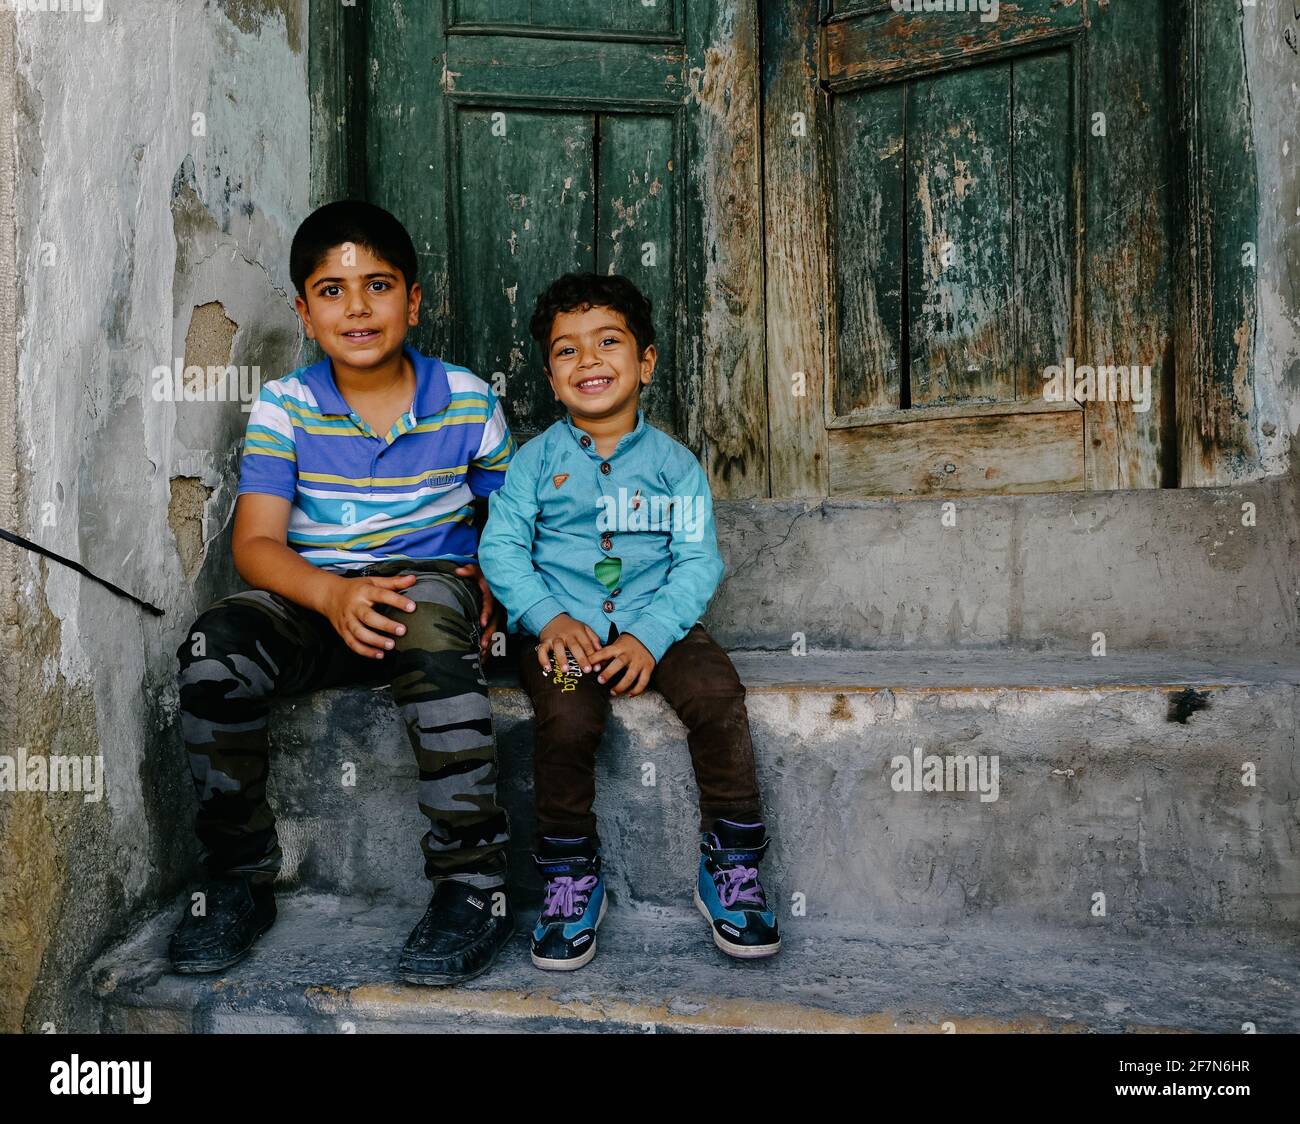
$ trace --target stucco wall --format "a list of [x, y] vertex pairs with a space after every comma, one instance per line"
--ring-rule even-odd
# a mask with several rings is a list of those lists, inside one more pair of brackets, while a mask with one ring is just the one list
[[197, 608], [231, 587], [228, 530], [238, 439], [247, 418], [238, 401], [155, 401], [153, 370], [176, 363], [259, 365], [266, 380], [294, 366], [299, 350], [287, 269], [289, 239], [309, 204], [306, 0], [107, 0], [101, 21], [73, 13], [23, 12], [17, 16], [18, 269], [17, 530], [166, 610], [160, 619], [63, 567], [0, 544], [16, 560], [21, 662], [16, 677], [15, 741], [30, 753], [103, 754], [104, 798], [89, 804], [76, 794], [7, 794], [0, 803], [0, 1028], [70, 1025], [85, 958], [147, 895], [177, 885], [192, 871], [191, 797], [175, 720], [174, 651]]

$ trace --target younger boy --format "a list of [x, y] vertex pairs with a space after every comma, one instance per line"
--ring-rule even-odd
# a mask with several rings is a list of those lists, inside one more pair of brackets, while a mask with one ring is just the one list
[[496, 754], [487, 690], [479, 665], [495, 620], [495, 605], [474, 561], [477, 545], [474, 501], [499, 487], [514, 447], [500, 404], [487, 385], [468, 371], [405, 347], [406, 330], [418, 322], [421, 294], [412, 239], [392, 215], [367, 203], [341, 202], [322, 207], [301, 224], [291, 248], [291, 268], [302, 325], [328, 358], [263, 386], [247, 425], [232, 546], [235, 565], [252, 590], [222, 599], [199, 616], [178, 649], [181, 723], [199, 803], [196, 827], [208, 872], [199, 907], [189, 908], [171, 940], [170, 955], [177, 972], [216, 972], [238, 961], [276, 918], [272, 890], [282, 856], [265, 790], [268, 770], [267, 720], [270, 698], [348, 683], [390, 683], [419, 765], [419, 805], [431, 824], [423, 839], [426, 876], [435, 883], [430, 904], [403, 948], [398, 971], [406, 982], [447, 985], [486, 971], [514, 928], [503, 888], [508, 823], [495, 798]]
[[652, 380], [656, 357], [650, 303], [626, 277], [571, 273], [556, 280], [538, 300], [530, 325], [553, 393], [569, 414], [520, 449], [501, 489], [493, 494], [479, 554], [484, 573], [515, 625], [526, 631], [521, 676], [535, 708], [535, 792], [538, 820], [535, 860], [546, 882], [544, 908], [532, 935], [532, 960], [539, 968], [570, 971], [591, 961], [606, 902], [593, 800], [595, 756], [610, 709], [609, 694], [637, 696], [651, 685], [660, 691], [688, 729], [688, 743], [700, 798], [701, 857], [694, 899], [720, 949], [734, 957], [769, 957], [780, 947], [776, 918], [767, 906], [757, 867], [768, 848], [742, 686], [728, 657], [698, 623], [722, 575], [707, 479], [690, 451], [646, 422], [639, 405], [641, 388]]

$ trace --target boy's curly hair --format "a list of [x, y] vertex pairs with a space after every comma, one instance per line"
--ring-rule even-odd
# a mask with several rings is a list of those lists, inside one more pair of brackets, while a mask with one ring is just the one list
[[539, 346], [544, 366], [549, 371], [549, 355], [550, 335], [555, 317], [562, 313], [582, 311], [592, 307], [608, 307], [622, 315], [637, 343], [638, 358], [656, 341], [652, 313], [652, 303], [627, 276], [589, 273], [568, 273], [553, 281], [538, 298], [529, 325], [530, 333]]

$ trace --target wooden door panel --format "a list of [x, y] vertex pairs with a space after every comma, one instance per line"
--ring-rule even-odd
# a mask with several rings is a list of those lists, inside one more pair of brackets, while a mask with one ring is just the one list
[[452, 26], [471, 25], [499, 25], [551, 29], [597, 30], [667, 34], [677, 30], [677, 0], [452, 0]]
[[1010, 65], [1003, 64], [952, 71], [907, 85], [907, 263], [910, 358], [908, 377], [911, 407], [1014, 400], [1014, 332], [1010, 299], [1012, 287], [1011, 248], [1012, 186], [1010, 132]]
[[629, 277], [651, 301], [655, 315], [657, 366], [655, 378], [642, 393], [642, 405], [652, 423], [673, 432], [676, 427], [675, 375], [679, 369], [678, 322], [676, 311], [677, 243], [676, 221], [681, 203], [674, 117], [665, 115], [609, 113], [598, 117], [598, 227], [595, 270], [601, 273], [616, 273]]
[[505, 374], [506, 406], [512, 425], [534, 433], [563, 415], [538, 365], [528, 326], [534, 300], [552, 278], [569, 270], [592, 270], [595, 265], [595, 189], [593, 159], [596, 118], [590, 114], [513, 109], [507, 112], [462, 105], [455, 115], [455, 229], [452, 257], [459, 306], [466, 311], [458, 320], [456, 355], [489, 382], [497, 371]]
[[445, 83], [456, 98], [502, 97], [516, 103], [549, 103], [557, 100], [580, 106], [630, 106], [651, 102], [679, 105], [683, 94], [682, 72], [686, 49], [679, 45], [600, 39], [559, 38], [542, 40], [533, 37], [502, 34], [449, 35]]
[[854, 265], [838, 269], [835, 290], [835, 336], [833, 352], [832, 410], [838, 416], [895, 410], [900, 406], [904, 322], [903, 297], [904, 256], [904, 84], [857, 91], [832, 100], [830, 126], [833, 173], [831, 246], [838, 266], [850, 259]]
[[1012, 60], [1013, 244], [1011, 308], [1015, 325], [1014, 398], [1022, 400], [1042, 399], [1043, 370], [1072, 354], [1072, 319], [1077, 260], [1074, 121], [1072, 88], [1073, 72], [1071, 53], [1062, 50]]
[[996, 21], [982, 22], [979, 12], [894, 12], [889, 2], [848, 7], [832, 16], [825, 29], [825, 79], [833, 85], [864, 81], [878, 81], [956, 66], [968, 66], [978, 62], [982, 55], [1028, 45], [1041, 45], [1053, 38], [1076, 33], [1083, 28], [1084, 0], [1002, 0]]

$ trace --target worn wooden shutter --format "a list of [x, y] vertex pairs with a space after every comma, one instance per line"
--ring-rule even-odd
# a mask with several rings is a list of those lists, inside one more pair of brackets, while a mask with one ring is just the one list
[[[769, 264], [769, 352], [780, 362], [824, 373], [825, 459], [795, 453], [774, 462], [773, 485], [793, 492], [872, 495], [1051, 490], [1161, 484], [1170, 351], [1169, 116], [1165, 98], [1164, 4], [1157, 0], [1090, 7], [1081, 0], [1002, 2], [994, 19], [973, 11], [895, 11], [889, 0], [780, 0], [765, 10], [769, 242], [787, 212], [773, 197], [786, 200], [819, 251], [777, 280], [804, 301], [802, 310], [777, 293], [781, 321], [773, 321], [773, 270]], [[1145, 412], [1126, 402], [1045, 401], [1044, 369], [1069, 362], [1151, 367], [1151, 400]], [[786, 404], [773, 402], [775, 450], [782, 425], [815, 446], [814, 426]], [[799, 317], [820, 327], [817, 339], [786, 325]], [[817, 125], [800, 138], [795, 116], [802, 108]], [[825, 300], [824, 313], [809, 307], [817, 295]]]

